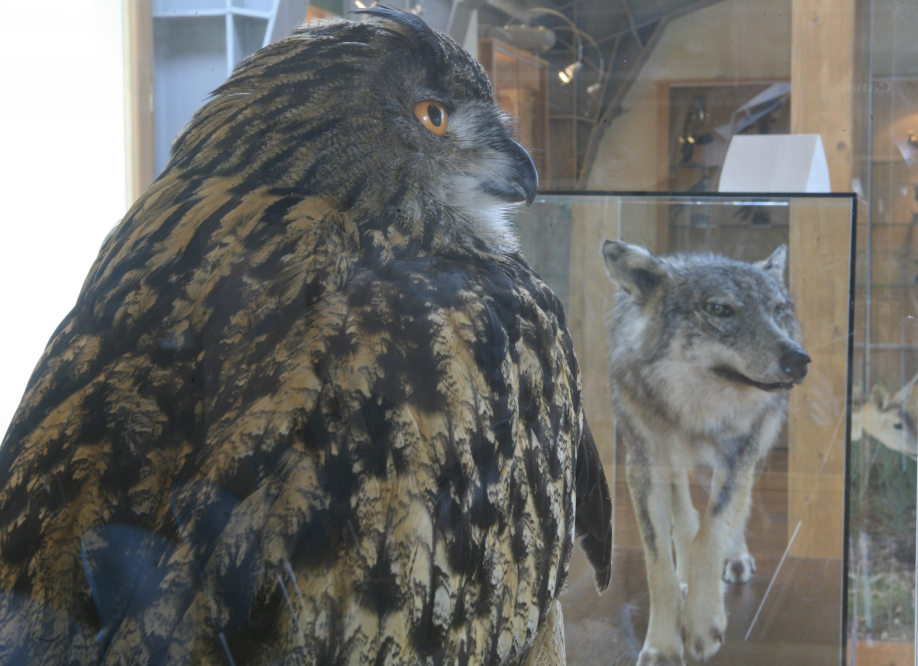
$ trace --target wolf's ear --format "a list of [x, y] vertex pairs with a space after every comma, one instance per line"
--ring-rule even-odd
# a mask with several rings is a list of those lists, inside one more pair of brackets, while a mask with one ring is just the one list
[[874, 385], [870, 393], [870, 399], [879, 410], [885, 410], [889, 402], [889, 396], [886, 390], [881, 385]]
[[768, 258], [758, 262], [755, 265], [772, 274], [780, 283], [785, 284], [784, 276], [787, 257], [787, 246], [782, 244]]
[[601, 249], [607, 272], [612, 281], [619, 285], [638, 304], [644, 304], [653, 292], [669, 278], [664, 266], [644, 248], [619, 241], [605, 240]]
[[899, 404], [904, 406], [909, 405], [910, 402], [914, 402], [913, 398], [915, 386], [918, 381], [918, 373], [913, 378], [894, 395], [890, 400], [890, 402]]

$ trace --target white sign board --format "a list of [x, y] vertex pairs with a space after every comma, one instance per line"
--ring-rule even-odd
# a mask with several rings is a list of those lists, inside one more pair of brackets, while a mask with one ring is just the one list
[[795, 134], [781, 135], [767, 134], [763, 135], [733, 135], [727, 151], [719, 182], [719, 192], [734, 192], [827, 193], [831, 191], [827, 161], [820, 134]]

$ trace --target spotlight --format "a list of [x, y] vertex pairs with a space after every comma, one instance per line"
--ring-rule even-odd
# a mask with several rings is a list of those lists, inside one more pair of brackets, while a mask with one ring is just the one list
[[563, 84], [567, 84], [572, 81], [576, 74], [582, 67], [582, 63], [578, 60], [567, 67], [558, 74]]

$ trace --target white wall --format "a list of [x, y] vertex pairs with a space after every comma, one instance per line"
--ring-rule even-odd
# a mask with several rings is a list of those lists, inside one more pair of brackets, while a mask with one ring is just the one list
[[121, 0], [41, 0], [0, 0], [0, 203], [0, 434], [2, 438], [21, 398], [25, 385], [52, 332], [75, 302], [85, 276], [105, 236], [126, 210], [124, 99]]

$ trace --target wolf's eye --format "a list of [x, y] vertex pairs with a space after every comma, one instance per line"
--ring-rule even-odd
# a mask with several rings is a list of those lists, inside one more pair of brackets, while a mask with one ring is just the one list
[[733, 308], [728, 305], [711, 301], [707, 303], [703, 306], [704, 311], [709, 314], [716, 317], [729, 317], [733, 315]]

